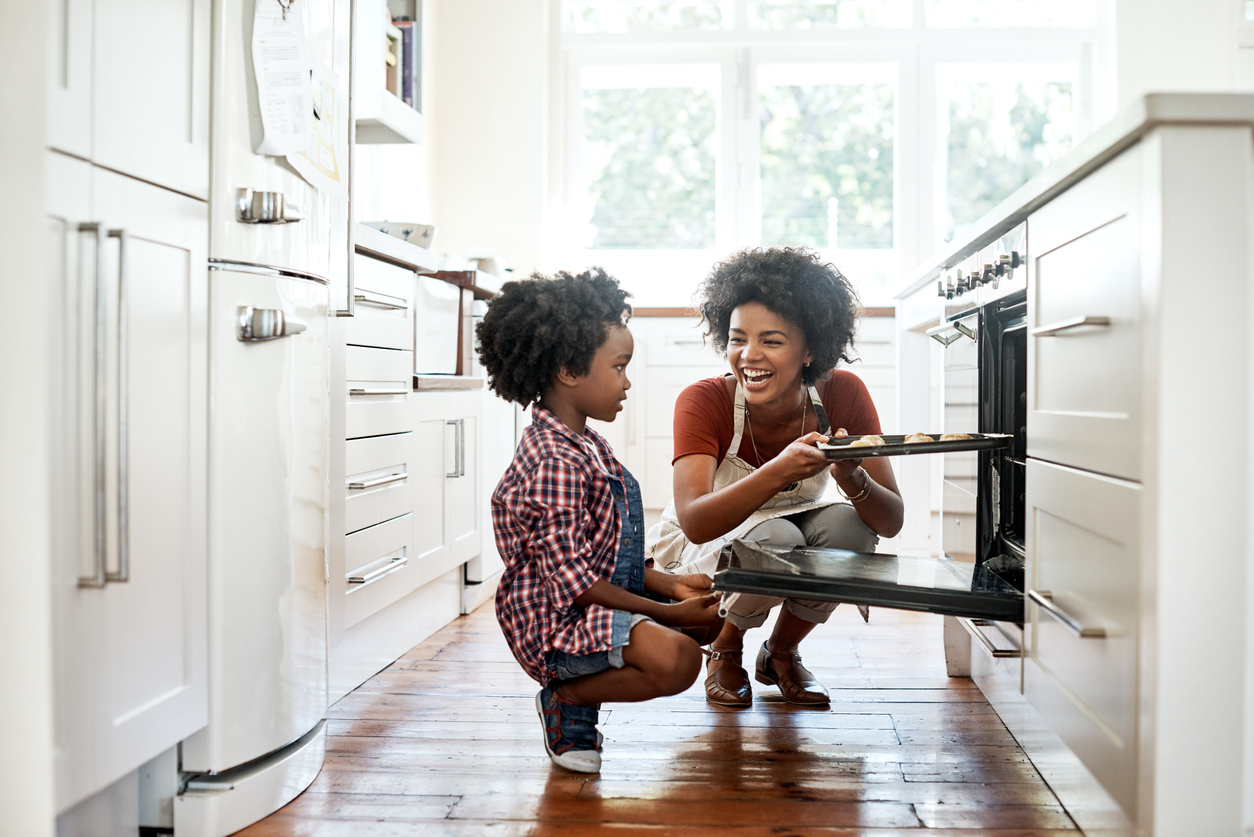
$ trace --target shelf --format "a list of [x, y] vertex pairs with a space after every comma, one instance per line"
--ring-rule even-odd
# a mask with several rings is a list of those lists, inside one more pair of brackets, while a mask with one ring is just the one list
[[407, 105], [387, 90], [379, 90], [378, 95], [378, 103], [377, 112], [371, 112], [366, 115], [358, 114], [356, 121], [356, 143], [361, 144], [422, 143], [424, 136], [424, 119], [422, 114]]
[[435, 253], [415, 245], [361, 224], [354, 225], [353, 237], [356, 251], [424, 274], [438, 273], [439, 258]]
[[433, 273], [434, 277], [458, 286], [472, 290], [475, 299], [490, 299], [499, 293], [505, 280], [493, 275], [477, 270], [468, 270], [454, 271], [444, 270]]
[[427, 374], [413, 375], [413, 387], [415, 391], [460, 390], [482, 389], [484, 385], [484, 378], [475, 376]]

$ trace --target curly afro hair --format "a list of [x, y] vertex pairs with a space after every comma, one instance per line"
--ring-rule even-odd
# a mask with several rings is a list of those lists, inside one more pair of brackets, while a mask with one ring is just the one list
[[595, 266], [575, 276], [563, 271], [551, 277], [535, 272], [528, 279], [505, 282], [499, 295], [489, 302], [486, 313], [476, 328], [478, 355], [489, 376], [489, 387], [502, 398], [526, 406], [539, 400], [563, 368], [578, 376], [589, 374], [594, 353], [607, 341], [609, 327], [625, 325], [631, 316], [631, 307], [625, 301], [629, 294], [620, 288], [617, 280]]
[[817, 252], [797, 248], [745, 249], [716, 264], [697, 290], [696, 303], [707, 327], [706, 335], [721, 354], [727, 354], [730, 318], [734, 309], [747, 303], [760, 303], [777, 315], [800, 327], [812, 358], [811, 364], [802, 370], [804, 382], [811, 384], [822, 378], [841, 361], [850, 362], [860, 302], [851, 284], [835, 266], [821, 261]]

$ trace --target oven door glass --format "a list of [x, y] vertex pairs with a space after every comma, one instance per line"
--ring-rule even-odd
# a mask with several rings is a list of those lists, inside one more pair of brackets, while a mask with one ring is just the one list
[[714, 589], [719, 592], [757, 594], [868, 605], [996, 621], [1023, 622], [1024, 605], [1022, 592], [983, 566], [944, 559], [853, 552], [835, 549], [774, 545], [737, 540], [723, 550], [714, 579]]

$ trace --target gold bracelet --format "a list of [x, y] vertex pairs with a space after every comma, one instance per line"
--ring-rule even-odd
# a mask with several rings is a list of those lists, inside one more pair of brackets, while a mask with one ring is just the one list
[[837, 482], [837, 490], [845, 499], [851, 503], [855, 503], [864, 500], [869, 496], [871, 488], [872, 480], [867, 472], [861, 466], [857, 469], [862, 472], [866, 478], [862, 491], [853, 496], [846, 495]]

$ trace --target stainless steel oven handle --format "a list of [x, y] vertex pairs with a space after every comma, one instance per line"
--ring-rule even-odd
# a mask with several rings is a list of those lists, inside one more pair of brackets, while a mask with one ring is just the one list
[[384, 565], [368, 573], [358, 576], [351, 576], [347, 577], [347, 583], [351, 585], [366, 584], [384, 575], [401, 568], [407, 564], [409, 559], [406, 555], [405, 557], [393, 557], [390, 563]]
[[1103, 316], [1086, 316], [1082, 315], [1045, 326], [1032, 329], [1031, 335], [1035, 337], [1054, 336], [1071, 330], [1089, 326], [1098, 327], [1107, 327], [1111, 325], [1111, 318]]
[[965, 618], [959, 618], [960, 622], [971, 636], [977, 640], [992, 658], [1022, 658], [1022, 649], [997, 649], [979, 628], [985, 626], [992, 625], [990, 621]]
[[106, 412], [107, 408], [105, 362], [105, 321], [106, 309], [104, 293], [104, 224], [97, 222], [79, 223], [78, 233], [91, 233], [95, 240], [95, 258], [93, 282], [94, 302], [92, 334], [93, 340], [93, 473], [94, 507], [93, 525], [94, 535], [93, 575], [78, 577], [79, 588], [103, 588], [106, 584], [106, 565], [107, 555], [105, 522], [107, 463], [105, 449]]
[[1028, 598], [1078, 637], [1083, 638], [1106, 638], [1106, 632], [1104, 628], [1085, 627], [1055, 604], [1052, 599], [1053, 594], [1049, 591], [1039, 591], [1028, 589]]
[[129, 583], [129, 546], [128, 445], [128, 383], [127, 378], [128, 356], [128, 322], [129, 236], [123, 228], [108, 231], [108, 237], [118, 239], [118, 309], [117, 320], [118, 342], [117, 404], [118, 422], [118, 569], [116, 573], [106, 572], [106, 582]]
[[407, 479], [408, 474], [404, 472], [391, 474], [370, 480], [349, 482], [346, 487], [351, 490], [361, 490], [400, 481]]

